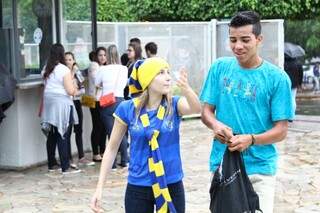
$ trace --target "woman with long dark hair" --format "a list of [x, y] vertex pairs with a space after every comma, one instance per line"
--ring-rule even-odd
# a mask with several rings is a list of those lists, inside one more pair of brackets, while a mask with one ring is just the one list
[[[140, 43], [136, 42], [133, 42], [129, 43], [127, 51], [129, 60], [126, 66], [127, 66], [128, 70], [128, 80], [132, 72], [133, 68], [133, 66], [137, 60], [143, 59], [142, 56], [142, 49]], [[129, 89], [127, 85], [124, 90], [124, 97], [126, 100], [130, 99], [129, 94]]]
[[91, 141], [93, 156], [93, 161], [97, 162], [101, 162], [103, 154], [105, 150], [106, 138], [106, 133], [105, 129], [100, 113], [100, 105], [99, 100], [101, 96], [101, 92], [102, 92], [101, 88], [95, 86], [95, 80], [98, 73], [99, 73], [100, 67], [107, 64], [107, 60], [106, 55], [107, 51], [105, 47], [98, 47], [95, 52], [92, 52], [89, 56], [91, 61], [88, 72], [89, 84], [89, 94], [96, 98], [96, 103], [95, 108], [90, 108], [91, 115], [92, 119], [92, 124]]
[[48, 60], [43, 73], [44, 85], [43, 105], [42, 118], [41, 117], [42, 123], [46, 123], [50, 125], [51, 129], [48, 135], [47, 142], [48, 168], [50, 172], [59, 169], [58, 163], [55, 158], [55, 153], [56, 145], [58, 145], [59, 154], [62, 172], [64, 174], [77, 173], [81, 171], [70, 167], [69, 156], [69, 149], [71, 126], [78, 123], [78, 117], [72, 100], [72, 96], [75, 96], [78, 92], [76, 85], [74, 85], [72, 75], [70, 69], [65, 65], [64, 52], [64, 47], [60, 44], [55, 44], [51, 47]]
[[[106, 129], [106, 134], [110, 137], [114, 121], [113, 114], [118, 105], [124, 100], [123, 94], [123, 90], [127, 83], [127, 75], [128, 71], [127, 67], [120, 64], [119, 56], [116, 45], [110, 45], [107, 50], [107, 59], [108, 65], [100, 67], [99, 75], [98, 73], [95, 84], [102, 87], [102, 95], [107, 95], [105, 94], [113, 93], [116, 98], [116, 103], [109, 106], [101, 107], [100, 112], [103, 121]], [[128, 147], [127, 142], [127, 137], [125, 136], [122, 141], [119, 150], [121, 154], [121, 160], [120, 167], [127, 167], [128, 158], [127, 147]], [[114, 170], [116, 167], [116, 159], [113, 166]]]

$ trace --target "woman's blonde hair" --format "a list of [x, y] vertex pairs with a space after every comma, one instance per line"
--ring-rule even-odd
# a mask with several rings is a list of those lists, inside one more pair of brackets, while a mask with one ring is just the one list
[[117, 47], [116, 45], [110, 45], [107, 49], [107, 64], [120, 64], [119, 56], [118, 52]]
[[[140, 100], [139, 101], [135, 110], [136, 119], [138, 120], [139, 117], [141, 112], [141, 109], [145, 107], [147, 104], [149, 100], [149, 94], [148, 89], [147, 89], [143, 91], [139, 97], [136, 97]], [[165, 103], [166, 108], [165, 117], [167, 117], [167, 116], [171, 118], [173, 114], [172, 100], [172, 96], [171, 92], [167, 94], [162, 96], [162, 100], [163, 98]]]

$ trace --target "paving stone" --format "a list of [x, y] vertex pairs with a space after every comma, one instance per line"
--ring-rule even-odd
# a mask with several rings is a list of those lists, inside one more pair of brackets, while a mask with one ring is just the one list
[[[82, 173], [70, 176], [64, 176], [59, 172], [51, 173], [47, 172], [47, 165], [20, 172], [0, 170], [0, 212], [21, 212], [25, 213], [42, 212], [90, 212], [89, 204], [98, 180], [100, 164], [90, 167], [84, 167]], [[279, 160], [275, 198], [274, 213], [297, 213], [320, 212], [320, 130], [320, 123], [293, 122], [290, 128], [306, 130], [302, 132], [290, 130], [286, 140], [277, 144], [280, 155]], [[185, 176], [184, 181], [186, 196], [186, 213], [209, 213], [209, 191], [211, 174], [208, 170], [208, 163], [212, 142], [212, 133], [198, 120], [182, 121], [181, 132], [181, 154]], [[102, 204], [105, 213], [124, 213], [124, 197], [127, 174], [127, 169], [119, 169], [112, 172], [105, 183]]]

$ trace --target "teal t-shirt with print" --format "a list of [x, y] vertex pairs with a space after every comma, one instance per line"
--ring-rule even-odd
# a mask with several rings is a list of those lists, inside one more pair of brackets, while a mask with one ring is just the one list
[[[258, 68], [252, 69], [245, 69], [241, 67], [235, 57], [224, 57], [216, 60], [210, 69], [200, 95], [200, 101], [216, 107], [215, 115], [218, 120], [232, 128], [235, 134], [259, 134], [270, 130], [273, 126], [274, 122], [282, 120], [293, 120], [294, 114], [292, 109], [291, 88], [291, 83], [289, 78], [285, 72], [279, 68], [265, 60]], [[275, 144], [257, 145], [251, 146], [243, 153], [247, 174], [260, 174], [273, 175], [276, 173], [278, 156]], [[210, 157], [210, 170], [214, 171], [220, 163], [227, 146], [214, 139]]]

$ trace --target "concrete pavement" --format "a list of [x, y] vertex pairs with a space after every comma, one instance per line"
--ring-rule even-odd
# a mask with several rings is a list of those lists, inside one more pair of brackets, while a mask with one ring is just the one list
[[[10, 213], [49, 212], [90, 212], [89, 203], [97, 182], [99, 171], [99, 165], [91, 167], [85, 167], [83, 173], [65, 176], [57, 172], [48, 174], [46, 165], [19, 172], [0, 170], [0, 212]], [[274, 213], [293, 212], [299, 213], [314, 212], [320, 212], [320, 117], [297, 116], [297, 120], [291, 125], [287, 140], [278, 144], [280, 155]], [[199, 119], [182, 121], [181, 134], [181, 144], [183, 163], [185, 174], [184, 183], [186, 191], [186, 212], [197, 213], [209, 212], [209, 193], [208, 195], [210, 175], [208, 171], [208, 162], [211, 145], [211, 134]], [[123, 202], [126, 183], [127, 169], [119, 169], [112, 172], [106, 183], [102, 206], [106, 212], [119, 213], [124, 212]]]

